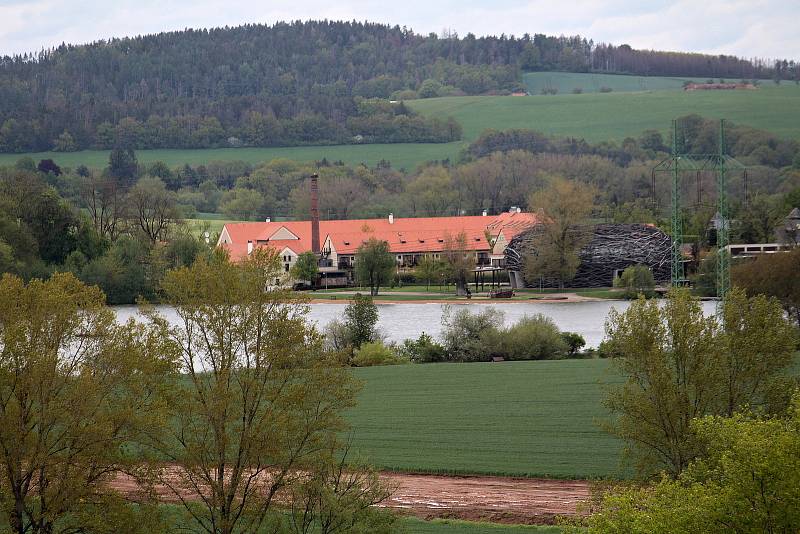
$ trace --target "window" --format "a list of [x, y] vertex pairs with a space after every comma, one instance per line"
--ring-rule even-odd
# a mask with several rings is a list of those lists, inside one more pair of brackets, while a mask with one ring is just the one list
[[290, 267], [288, 263], [286, 263], [285, 266], [285, 271], [288, 272], [289, 272]]

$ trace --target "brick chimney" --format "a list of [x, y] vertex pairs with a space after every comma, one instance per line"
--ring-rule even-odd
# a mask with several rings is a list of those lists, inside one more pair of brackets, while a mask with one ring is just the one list
[[312, 251], [316, 254], [321, 253], [320, 240], [319, 217], [318, 192], [318, 174], [315, 173], [310, 176], [310, 190], [312, 235], [311, 240]]

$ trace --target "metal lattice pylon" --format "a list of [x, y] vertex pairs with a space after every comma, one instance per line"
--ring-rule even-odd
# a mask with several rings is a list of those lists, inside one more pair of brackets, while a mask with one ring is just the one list
[[717, 296], [724, 299], [730, 289], [730, 256], [727, 248], [730, 242], [730, 219], [728, 197], [728, 173], [734, 171], [741, 171], [746, 179], [746, 167], [725, 153], [725, 122], [721, 119], [719, 129], [719, 145], [717, 154], [687, 154], [683, 152], [683, 147], [679, 145], [678, 120], [672, 120], [672, 146], [671, 155], [653, 168], [653, 196], [655, 200], [656, 173], [669, 173], [671, 177], [671, 236], [672, 240], [671, 275], [671, 284], [676, 287], [687, 283], [685, 276], [682, 252], [683, 238], [683, 224], [681, 195], [682, 175], [686, 173], [712, 172], [716, 175], [717, 205], [721, 223], [717, 229]]

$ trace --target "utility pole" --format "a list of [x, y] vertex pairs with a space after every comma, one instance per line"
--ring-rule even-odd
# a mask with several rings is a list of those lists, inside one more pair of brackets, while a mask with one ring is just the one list
[[717, 176], [718, 209], [721, 221], [720, 227], [717, 231], [717, 296], [721, 299], [725, 299], [730, 289], [730, 258], [728, 248], [729, 243], [730, 219], [727, 192], [728, 188], [727, 183], [725, 153], [725, 142], [724, 119], [721, 119], [719, 129], [719, 164]]

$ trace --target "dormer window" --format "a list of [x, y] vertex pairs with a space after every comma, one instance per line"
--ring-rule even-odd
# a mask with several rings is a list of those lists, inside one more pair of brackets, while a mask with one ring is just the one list
[[350, 242], [348, 241], [344, 241], [344, 245], [347, 246], [351, 245], [350, 244]]

